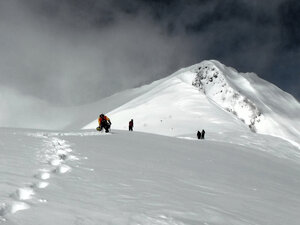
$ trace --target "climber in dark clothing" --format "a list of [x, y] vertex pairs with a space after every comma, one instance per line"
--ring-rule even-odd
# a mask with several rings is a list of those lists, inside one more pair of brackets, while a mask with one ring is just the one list
[[201, 135], [201, 139], [205, 139], [204, 136], [205, 136], [205, 132], [206, 131], [202, 130]]
[[197, 133], [197, 138], [200, 139], [201, 139], [201, 134], [199, 130]]
[[129, 131], [133, 131], [133, 125], [134, 127], [133, 123], [133, 119], [132, 118], [129, 122]]

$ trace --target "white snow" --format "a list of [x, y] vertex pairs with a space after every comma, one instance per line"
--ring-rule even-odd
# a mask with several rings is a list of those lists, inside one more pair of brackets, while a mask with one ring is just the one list
[[42, 181], [44, 182], [38, 182], [36, 185], [37, 188], [42, 188], [40, 189], [46, 188], [49, 184], [50, 183], [46, 182]]
[[16, 192], [12, 195], [12, 197], [17, 199], [18, 200], [26, 200], [31, 199], [34, 194], [34, 191], [29, 187], [26, 187], [22, 188], [18, 188]]
[[[281, 225], [299, 225], [300, 192], [299, 103], [291, 96], [253, 74], [242, 74], [215, 61], [205, 61], [190, 67], [179, 71], [166, 78], [145, 86], [119, 93], [76, 111], [81, 115], [72, 115], [69, 122], [73, 120], [73, 125], [69, 129], [52, 131], [11, 128], [0, 128], [0, 224], [11, 225], [55, 224], [60, 225], [72, 224], [77, 225], [99, 224], [104, 225]], [[107, 111], [112, 123], [112, 132], [107, 134], [96, 131], [97, 121], [91, 121], [101, 113]], [[205, 140], [196, 140], [196, 131], [206, 129]], [[129, 119], [134, 119], [134, 132], [127, 132]], [[86, 130], [80, 130], [83, 125]]]
[[[108, 113], [115, 129], [128, 129], [128, 121], [134, 118], [135, 126], [135, 130], [171, 136], [193, 135], [200, 129], [208, 130], [207, 133], [215, 136], [217, 132], [243, 132], [250, 129], [254, 132], [280, 137], [291, 142], [300, 149], [300, 104], [292, 96], [270, 83], [261, 79], [256, 75], [252, 73], [239, 73], [235, 70], [226, 66], [214, 60], [203, 62], [187, 68], [180, 70], [166, 78], [148, 85], [148, 91], [140, 95], [127, 103], [120, 106]], [[95, 129], [98, 125], [97, 119], [82, 128], [84, 129]]]
[[[192, 137], [175, 138], [144, 133], [114, 130], [112, 134], [99, 133], [96, 135], [88, 131], [56, 132], [44, 132], [46, 139], [27, 130], [0, 129], [1, 138], [0, 163], [1, 180], [0, 184], [1, 220], [5, 224], [45, 224], [117, 224], [143, 225], [154, 224], [164, 224], [168, 225], [183, 224], [203, 225], [228, 224], [248, 225], [283, 224], [295, 225], [299, 224], [300, 192], [300, 152], [296, 147], [279, 138], [247, 132], [241, 134], [237, 131], [230, 136], [223, 134], [224, 138], [208, 137], [204, 140], [198, 140]], [[49, 148], [56, 148], [63, 143], [74, 151], [69, 153], [78, 158], [75, 162], [67, 157], [59, 166], [47, 163], [49, 151], [57, 154]], [[66, 168], [73, 168], [65, 173], [59, 173], [62, 164]], [[17, 191], [21, 197], [16, 200], [12, 194]], [[45, 182], [42, 178], [45, 174], [51, 174]], [[54, 145], [46, 144], [49, 140]], [[23, 146], [21, 150], [14, 147]], [[43, 150], [45, 159], [41, 157]]]

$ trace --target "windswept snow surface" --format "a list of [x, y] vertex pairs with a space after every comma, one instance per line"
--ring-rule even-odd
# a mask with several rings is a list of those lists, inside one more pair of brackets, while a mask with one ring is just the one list
[[[287, 93], [270, 83], [261, 79], [256, 75], [252, 73], [239, 73], [235, 70], [225, 66], [217, 61], [212, 60], [210, 61], [204, 61], [191, 67], [180, 70], [168, 77], [148, 85], [148, 91], [125, 104], [115, 109], [108, 113], [113, 123], [113, 128], [120, 129], [128, 129], [128, 121], [133, 118], [135, 122], [135, 130], [140, 131], [173, 136], [192, 135], [194, 136], [197, 130], [206, 129], [207, 133], [215, 136], [219, 133], [241, 132], [250, 131], [280, 137], [291, 142], [300, 149], [300, 105], [297, 100]], [[83, 129], [95, 129], [97, 126], [97, 120], [83, 127]]]
[[[279, 225], [298, 225], [300, 220], [300, 168], [299, 127], [300, 107], [298, 102], [290, 95], [253, 74], [242, 74], [215, 61], [206, 61], [179, 71], [166, 78], [145, 86], [115, 94], [94, 104], [77, 108], [65, 124], [71, 131], [50, 131], [0, 128], [0, 223], [7, 225], [67, 225], [71, 224], [78, 225], [98, 224], [105, 225]], [[112, 133], [105, 134], [94, 130], [98, 125], [96, 120], [85, 126], [86, 122], [107, 111], [112, 121]], [[206, 129], [205, 140], [195, 139], [196, 131]], [[129, 119], [134, 119], [134, 132], [127, 132]], [[86, 130], [76, 130], [83, 126]]]
[[298, 149], [279, 138], [251, 133], [233, 133], [233, 138], [197, 140], [193, 138], [175, 138], [150, 134], [115, 130], [112, 134], [108, 134], [91, 131], [53, 132], [11, 129], [0, 129], [0, 180], [0, 220], [5, 225], [27, 225], [40, 224], [47, 225], [86, 224], [121, 225], [268, 225], [298, 225], [300, 218], [299, 212], [300, 204], [300, 157]]

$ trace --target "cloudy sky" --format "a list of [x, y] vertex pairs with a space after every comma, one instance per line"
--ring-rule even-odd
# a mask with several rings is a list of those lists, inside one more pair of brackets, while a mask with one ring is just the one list
[[180, 68], [194, 64], [206, 59], [215, 59], [242, 72], [254, 72], [300, 99], [300, 0], [150, 0], [0, 0], [0, 88], [20, 95], [34, 98], [55, 105], [76, 105], [92, 102], [119, 91], [141, 85], [166, 76]]

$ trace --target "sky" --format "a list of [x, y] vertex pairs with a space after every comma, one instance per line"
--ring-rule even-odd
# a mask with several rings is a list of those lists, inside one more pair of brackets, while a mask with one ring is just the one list
[[164, 77], [183, 67], [186, 67], [206, 59], [215, 59], [242, 72], [254, 72], [264, 79], [273, 83], [296, 97], [300, 101], [300, 0], [162, 0], [30, 0], [0, 0], [0, 99], [10, 102], [9, 93], [14, 93], [13, 100], [15, 104], [22, 102], [23, 98], [41, 101], [54, 106], [72, 106], [90, 103], [125, 89], [139, 86]]

